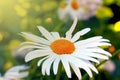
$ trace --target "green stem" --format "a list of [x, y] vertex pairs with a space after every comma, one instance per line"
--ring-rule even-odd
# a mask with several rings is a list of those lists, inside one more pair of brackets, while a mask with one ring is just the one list
[[57, 75], [56, 74], [56, 79], [54, 80], [60, 80], [60, 76], [62, 69], [62, 63], [60, 62]]
[[115, 57], [116, 55], [120, 53], [120, 49], [118, 49], [112, 56], [111, 58]]
[[[116, 55], [120, 53], [120, 49], [119, 49], [114, 53], [113, 53], [112, 57], [110, 59], [114, 58]], [[105, 60], [103, 61], [95, 67], [97, 67], [97, 68], [106, 62], [108, 60]], [[82, 80], [86, 80], [87, 76], [88, 76], [87, 73], [86, 74], [85, 73], [82, 79]]]

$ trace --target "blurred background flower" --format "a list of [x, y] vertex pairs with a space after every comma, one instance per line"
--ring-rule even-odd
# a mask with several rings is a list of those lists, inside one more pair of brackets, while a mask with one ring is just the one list
[[96, 10], [100, 8], [102, 5], [102, 0], [67, 0], [63, 3], [60, 4], [62, 4], [59, 9], [58, 12], [59, 18], [62, 20], [66, 20], [67, 17], [69, 19], [68, 17], [72, 18], [70, 19], [75, 19], [73, 18], [76, 17], [80, 20], [85, 20], [95, 15], [96, 14]]
[[[29, 73], [27, 72], [29, 71], [24, 71], [22, 70], [27, 70], [28, 68], [28, 66], [22, 65], [18, 65], [20, 66], [15, 66], [6, 71], [6, 72], [2, 78], [0, 75], [0, 80], [21, 80], [21, 78], [23, 78], [27, 77]], [[21, 71], [23, 72], [20, 72]]]

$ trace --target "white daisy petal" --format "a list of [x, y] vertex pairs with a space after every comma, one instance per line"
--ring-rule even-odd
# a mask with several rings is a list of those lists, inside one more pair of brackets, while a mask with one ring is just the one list
[[94, 67], [92, 63], [91, 63], [87, 60], [81, 60], [80, 58], [80, 60], [82, 63], [83, 64], [87, 66], [95, 72], [98, 73], [97, 69]]
[[106, 56], [101, 54], [92, 53], [88, 53], [86, 52], [81, 55], [85, 55], [98, 58], [101, 59], [110, 59]]
[[109, 43], [104, 43], [100, 42], [102, 43], [90, 43], [88, 46], [88, 44], [84, 46], [92, 47], [103, 46], [111, 46], [111, 44]]
[[83, 64], [87, 66], [95, 72], [98, 73], [97, 69], [92, 65], [93, 64], [86, 60], [80, 60]]
[[107, 39], [101, 39], [101, 42], [111, 42]]
[[50, 59], [48, 65], [47, 63], [46, 71], [47, 75], [50, 75], [50, 68], [52, 64], [56, 58], [56, 56], [53, 56], [51, 60]]
[[71, 27], [66, 33], [66, 39], [69, 39], [70, 40], [72, 36], [72, 34], [77, 24], [77, 20], [78, 22], [77, 17], [74, 17], [74, 21]]
[[60, 36], [58, 32], [51, 32], [51, 33], [55, 40], [58, 39], [60, 39]]
[[[81, 42], [77, 44], [75, 43], [76, 46], [80, 48], [88, 48], [101, 46], [111, 46], [111, 44], [110, 43], [98, 42], [90, 42], [83, 44], [81, 44]], [[83, 42], [84, 42], [84, 41], [83, 40]]]
[[58, 68], [58, 66], [60, 62], [60, 59], [61, 58], [57, 57], [54, 62], [53, 65], [53, 70], [54, 74], [57, 74]]
[[[108, 40], [106, 39], [102, 39], [102, 37], [101, 36], [97, 36], [95, 37], [94, 37], [83, 40], [76, 42], [75, 45], [81, 47], [91, 47], [104, 46], [111, 46], [111, 44], [106, 42], [108, 42]], [[79, 46], [80, 45], [82, 46]]]
[[70, 63], [71, 66], [73, 70], [77, 76], [79, 80], [81, 80], [81, 73], [79, 69], [80, 68], [74, 65], [75, 64]]
[[90, 28], [85, 28], [87, 29], [83, 29], [83, 30], [78, 32], [72, 37], [71, 41], [73, 42], [77, 41], [80, 37], [81, 36], [85, 34], [90, 31]]
[[98, 74], [98, 70], [93, 66], [93, 64], [88, 61], [86, 61], [86, 63], [92, 70]]
[[[24, 46], [18, 49], [20, 50], [17, 51], [21, 51], [25, 49], [37, 49], [35, 48], [40, 49], [45, 49], [45, 47], [35, 46]], [[49, 46], [47, 49], [49, 48], [49, 50], [50, 50]]]
[[71, 73], [69, 63], [66, 56], [61, 56], [63, 57], [60, 57], [65, 70], [68, 77], [69, 78], [71, 78]]
[[111, 53], [108, 52], [98, 47], [96, 48], [91, 48], [85, 49], [90, 52], [100, 53], [104, 54], [108, 56], [112, 56]]
[[40, 57], [46, 56], [50, 54], [50, 50], [36, 50], [29, 52], [25, 57], [25, 61], [27, 62], [33, 59]]
[[49, 32], [44, 28], [42, 26], [38, 26], [39, 31], [41, 32], [44, 37], [50, 41], [53, 41], [54, 39], [52, 35], [49, 33], [51, 32]]
[[21, 35], [26, 38], [34, 42], [39, 43], [40, 43], [48, 45], [50, 44], [50, 42], [43, 38], [37, 36], [30, 33], [22, 32], [22, 34]]
[[24, 42], [19, 45], [23, 47], [24, 46], [29, 46], [33, 45], [36, 46], [48, 48], [50, 46], [46, 45], [33, 42]]
[[39, 45], [37, 46], [43, 45], [38, 43], [32, 42], [23, 42], [19, 45], [21, 46], [28, 45]]
[[100, 63], [99, 60], [93, 58], [88, 56], [82, 55], [78, 53], [79, 54], [75, 54], [72, 56], [76, 56], [74, 57], [86, 60], [89, 60], [93, 62], [95, 62], [99, 64]]
[[95, 36], [97, 37], [93, 37], [83, 40], [81, 40], [75, 43], [76, 44], [84, 45], [85, 44], [93, 42], [97, 42], [96, 41], [101, 39], [103, 37], [101, 36]]
[[[50, 68], [52, 63], [56, 57], [52, 55], [50, 55], [48, 59], [46, 59], [42, 65], [42, 74], [45, 75], [45, 71], [49, 76], [50, 70]], [[47, 68], [48, 68], [48, 69], [47, 70]]]
[[48, 56], [47, 56], [43, 58], [38, 61], [37, 66], [40, 66], [43, 61], [48, 58], [50, 57]]
[[92, 77], [92, 73], [89, 67], [87, 66], [89, 65], [84, 64], [86, 63], [77, 58], [70, 56], [72, 57], [69, 57], [70, 62], [76, 66], [82, 68], [87, 72], [90, 77]]
[[45, 70], [47, 65], [46, 62], [47, 60], [47, 63], [50, 57], [49, 55], [49, 58], [45, 60], [43, 64], [42, 65], [42, 74], [45, 75]]

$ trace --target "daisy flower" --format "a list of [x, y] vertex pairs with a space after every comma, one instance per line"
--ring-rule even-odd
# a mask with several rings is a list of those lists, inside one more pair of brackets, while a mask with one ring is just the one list
[[0, 77], [0, 80], [22, 80], [20, 79], [28, 76], [28, 72], [27, 71], [21, 72], [19, 71], [28, 69], [28, 67], [23, 65], [21, 66], [16, 66], [11, 68], [7, 71], [3, 77]]
[[33, 48], [34, 50], [29, 52], [25, 57], [25, 61], [28, 62], [36, 58], [40, 58], [40, 59], [37, 64], [38, 66], [42, 65], [42, 66], [41, 70], [43, 75], [48, 74], [46, 75], [50, 75], [50, 69], [52, 64], [53, 66], [53, 70], [54, 74], [57, 74], [59, 63], [62, 62], [63, 66], [68, 77], [69, 78], [71, 78], [71, 72], [70, 67], [72, 68], [79, 80], [80, 78], [81, 80], [81, 74], [80, 69], [82, 69], [86, 71], [91, 78], [92, 76], [92, 71], [98, 73], [97, 69], [94, 67], [93, 63], [99, 63], [99, 59], [103, 59], [104, 60], [108, 59], [111, 54], [108, 52], [100, 48], [99, 46], [110, 46], [109, 40], [105, 39], [102, 38], [102, 36], [98, 36], [89, 38], [84, 40], [79, 40], [79, 38], [90, 31], [90, 28], [82, 29], [84, 30], [79, 31], [73, 35], [72, 34], [76, 26], [77, 22], [77, 18], [76, 17], [70, 29], [65, 33], [65, 37], [60, 37], [60, 34], [57, 32], [51, 32], [47, 31], [44, 27], [40, 26], [38, 26], [39, 31], [40, 31], [43, 36], [44, 37], [41, 37], [34, 35], [30, 33], [22, 32], [21, 35], [26, 38], [32, 41], [30, 42], [23, 42], [21, 45], [23, 46], [18, 50], [23, 50], [29, 48]]
[[76, 17], [80, 20], [85, 20], [95, 15], [97, 10], [101, 7], [102, 3], [102, 0], [67, 0], [65, 4], [61, 5], [61, 6], [58, 10], [58, 15], [61, 20], [63, 20], [68, 21], [66, 20], [70, 17], [71, 19], [75, 19], [73, 18]]

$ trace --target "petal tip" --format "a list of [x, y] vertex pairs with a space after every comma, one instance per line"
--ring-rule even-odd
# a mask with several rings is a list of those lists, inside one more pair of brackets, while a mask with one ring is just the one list
[[43, 29], [45, 27], [41, 26], [37, 26], [38, 29]]
[[29, 57], [28, 59], [26, 55], [25, 58], [25, 62], [29, 62], [30, 61]]
[[28, 62], [30, 60], [25, 59], [25, 62]]
[[90, 28], [85, 28], [89, 31], [92, 29]]

